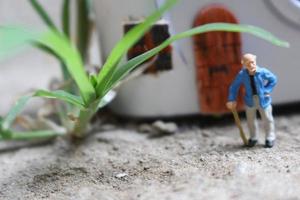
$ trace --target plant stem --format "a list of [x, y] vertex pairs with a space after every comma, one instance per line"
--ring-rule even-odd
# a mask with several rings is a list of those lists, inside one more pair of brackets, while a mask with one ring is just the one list
[[87, 0], [77, 0], [77, 46], [81, 55], [82, 58], [85, 64], [86, 60], [87, 52], [89, 37], [89, 35], [91, 26], [89, 18], [89, 10], [88, 5], [89, 5]]
[[88, 130], [88, 126], [91, 119], [97, 110], [97, 106], [99, 102], [100, 101], [95, 101], [97, 102], [92, 103], [90, 107], [89, 108], [84, 110], [80, 110], [79, 116], [74, 128], [72, 132], [71, 131], [71, 135], [75, 137], [76, 138], [83, 138]]
[[68, 38], [70, 38], [70, 0], [64, 0], [63, 5], [62, 11], [61, 18], [62, 23], [63, 31]]

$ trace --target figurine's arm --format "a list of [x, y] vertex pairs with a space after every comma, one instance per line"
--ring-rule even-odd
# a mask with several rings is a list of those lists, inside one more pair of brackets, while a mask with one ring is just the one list
[[277, 77], [270, 71], [266, 69], [264, 71], [264, 79], [267, 80], [265, 86], [264, 84], [265, 94], [267, 94], [267, 95], [271, 93], [273, 89], [277, 82]]
[[226, 104], [227, 108], [231, 110], [235, 109], [237, 104], [236, 105], [236, 100], [238, 93], [238, 91], [242, 83], [242, 72], [241, 70], [237, 76], [236, 76], [229, 89], [228, 102]]
[[238, 95], [238, 91], [242, 83], [242, 71], [240, 71], [237, 76], [236, 76], [229, 89], [228, 101], [230, 102], [235, 101], [236, 101], [237, 95]]

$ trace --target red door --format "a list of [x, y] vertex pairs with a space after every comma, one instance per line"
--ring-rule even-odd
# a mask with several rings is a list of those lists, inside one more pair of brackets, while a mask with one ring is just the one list
[[[195, 55], [196, 73], [197, 87], [200, 107], [201, 109], [201, 113], [216, 114], [224, 113], [229, 111], [225, 105], [227, 101], [228, 91], [230, 85], [236, 75], [240, 70], [242, 66], [241, 63], [241, 39], [239, 33], [225, 32], [208, 32], [210, 33], [200, 34], [193, 37], [193, 43]], [[217, 22], [238, 23], [234, 15], [228, 10], [222, 6], [213, 4], [215, 5], [208, 6], [200, 10], [195, 19], [194, 26]], [[243, 107], [241, 91], [238, 98], [238, 110], [241, 110]]]

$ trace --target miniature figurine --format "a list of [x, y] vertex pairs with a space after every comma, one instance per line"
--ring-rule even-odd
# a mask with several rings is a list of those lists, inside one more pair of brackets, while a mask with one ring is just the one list
[[255, 146], [258, 140], [258, 131], [256, 115], [256, 111], [258, 110], [264, 123], [264, 128], [266, 133], [265, 148], [272, 148], [276, 139], [274, 123], [272, 112], [271, 98], [270, 94], [277, 82], [277, 77], [271, 72], [268, 69], [260, 67], [256, 65], [256, 56], [252, 54], [244, 54], [242, 58], [242, 63], [245, 67], [239, 72], [229, 88], [229, 92], [228, 101], [226, 105], [229, 110], [235, 110], [236, 106], [236, 99], [240, 86], [243, 84], [245, 88], [245, 94], [244, 99], [246, 106], [246, 111], [247, 123], [250, 133], [250, 137], [247, 144], [248, 147], [252, 147]]

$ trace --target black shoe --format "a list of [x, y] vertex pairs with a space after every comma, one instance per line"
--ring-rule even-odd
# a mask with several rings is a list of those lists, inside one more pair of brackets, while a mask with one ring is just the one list
[[266, 140], [265, 143], [265, 148], [272, 148], [274, 146], [275, 140]]
[[248, 142], [247, 147], [253, 147], [257, 144], [257, 140], [253, 139], [249, 139]]

